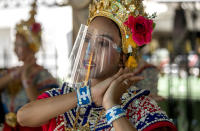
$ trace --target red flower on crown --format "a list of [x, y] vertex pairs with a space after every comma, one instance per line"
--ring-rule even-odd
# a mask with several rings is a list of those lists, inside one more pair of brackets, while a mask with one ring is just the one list
[[123, 23], [131, 29], [132, 34], [132, 38], [136, 43], [139, 46], [143, 46], [141, 45], [147, 44], [151, 41], [152, 37], [153, 27], [153, 21], [149, 19], [145, 18], [142, 16], [135, 17], [133, 16], [129, 16], [128, 20], [125, 22]]
[[31, 27], [32, 32], [37, 34], [37, 33], [41, 31], [41, 25], [38, 23], [34, 23]]

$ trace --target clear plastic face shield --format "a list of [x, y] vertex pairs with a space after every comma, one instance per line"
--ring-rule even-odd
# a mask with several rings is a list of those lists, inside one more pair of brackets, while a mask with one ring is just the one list
[[74, 44], [72, 51], [70, 55], [70, 60], [72, 65], [72, 69], [70, 81], [71, 84], [74, 84], [82, 82], [88, 83], [88, 80], [98, 78], [105, 77], [107, 73], [111, 70], [117, 68], [116, 66], [118, 65], [117, 63], [119, 62], [121, 49], [120, 46], [115, 43], [108, 33], [97, 30], [92, 28], [88, 28], [88, 26], [82, 24], [79, 30], [78, 35]]

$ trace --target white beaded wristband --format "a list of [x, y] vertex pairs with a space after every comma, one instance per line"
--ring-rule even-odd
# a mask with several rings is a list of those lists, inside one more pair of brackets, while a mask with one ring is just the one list
[[107, 123], [110, 124], [117, 119], [122, 118], [120, 117], [125, 117], [126, 115], [126, 114], [123, 108], [122, 109], [120, 105], [117, 105], [107, 110], [106, 113]]

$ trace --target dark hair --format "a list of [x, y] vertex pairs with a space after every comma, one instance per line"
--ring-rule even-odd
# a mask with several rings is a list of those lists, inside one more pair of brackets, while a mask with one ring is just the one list
[[[122, 39], [121, 34], [121, 32], [118, 25], [112, 20], [110, 19], [114, 24], [117, 28], [118, 29], [120, 38]], [[122, 40], [121, 39], [121, 41], [122, 41]]]

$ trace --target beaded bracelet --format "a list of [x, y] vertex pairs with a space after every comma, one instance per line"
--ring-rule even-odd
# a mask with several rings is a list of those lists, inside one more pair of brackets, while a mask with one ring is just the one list
[[106, 113], [107, 123], [110, 124], [115, 120], [119, 118], [127, 116], [126, 115], [124, 109], [122, 109], [120, 105], [117, 105], [107, 110]]
[[85, 107], [89, 105], [91, 105], [92, 101], [91, 95], [90, 88], [89, 86], [82, 86], [84, 87], [77, 88], [76, 92], [77, 94], [77, 99], [79, 108], [80, 107]]

